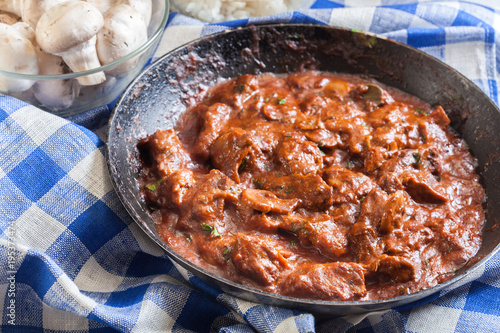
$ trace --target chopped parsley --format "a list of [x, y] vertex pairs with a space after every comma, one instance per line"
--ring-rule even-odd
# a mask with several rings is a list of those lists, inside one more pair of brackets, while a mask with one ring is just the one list
[[413, 157], [415, 161], [415, 162], [418, 166], [422, 164], [422, 158], [420, 153], [419, 152], [415, 152], [414, 154], [413, 152]]
[[284, 98], [280, 99], [277, 100], [278, 105], [285, 105], [286, 103], [286, 99]]
[[238, 168], [238, 173], [244, 172], [243, 171], [245, 168], [248, 162], [249, 157], [247, 156], [245, 157], [244, 157], [239, 167]]
[[158, 187], [158, 185], [160, 185], [164, 179], [160, 179], [160, 180], [145, 185], [146, 188], [152, 191], [156, 191]]
[[223, 252], [223, 257], [226, 261], [229, 260], [230, 260], [230, 256], [231, 252], [229, 247], [225, 246], [224, 245]]
[[302, 35], [298, 33], [294, 33], [294, 34], [287, 35], [286, 38], [287, 39], [301, 39], [303, 36]]
[[241, 93], [244, 89], [245, 88], [245, 84], [237, 84], [239, 85], [235, 85], [235, 89], [239, 92]]
[[429, 114], [425, 111], [421, 109], [415, 109], [415, 114], [421, 116], [425, 116]]
[[262, 188], [262, 181], [258, 179], [254, 178], [253, 177], [252, 182], [258, 186], [256, 187]]
[[202, 230], [210, 232], [210, 234], [216, 237], [220, 237], [221, 235], [215, 227], [211, 225], [204, 223], [202, 226]]

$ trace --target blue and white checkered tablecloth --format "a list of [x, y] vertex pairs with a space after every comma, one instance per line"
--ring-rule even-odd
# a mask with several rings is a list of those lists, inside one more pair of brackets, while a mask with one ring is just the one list
[[[68, 120], [46, 113], [10, 97], [0, 96], [0, 308], [1, 332], [8, 332], [275, 332], [500, 332], [500, 253], [495, 256], [465, 285], [404, 308], [357, 316], [330, 319], [320, 322], [310, 314], [243, 301], [217, 291], [186, 272], [176, 268], [161, 249], [147, 238], [126, 213], [111, 185], [104, 156], [103, 127], [109, 114], [109, 107], [104, 107]], [[314, 23], [335, 25], [378, 33], [416, 47], [444, 61], [468, 77], [497, 103], [500, 56], [497, 51], [500, 41], [500, 4], [496, 0], [467, 2], [399, 0], [317, 0], [311, 8], [275, 16], [214, 24], [208, 24], [175, 13], [171, 14], [156, 57], [194, 38], [237, 26], [275, 22]]]

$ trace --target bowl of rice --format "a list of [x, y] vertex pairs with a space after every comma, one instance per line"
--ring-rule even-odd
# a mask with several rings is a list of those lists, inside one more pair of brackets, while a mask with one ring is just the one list
[[233, 1], [225, 0], [193, 0], [189, 1], [181, 0], [171, 0], [171, 7], [173, 11], [211, 23], [248, 18], [253, 17], [268, 16], [310, 7], [314, 1], [312, 0], [275, 0], [271, 1], [265, 0], [237, 0]]

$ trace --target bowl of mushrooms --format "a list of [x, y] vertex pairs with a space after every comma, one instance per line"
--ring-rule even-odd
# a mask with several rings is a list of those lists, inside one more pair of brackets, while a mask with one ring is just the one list
[[0, 94], [9, 95], [61, 116], [68, 117], [113, 102], [149, 61], [162, 35], [169, 13], [169, 0], [88, 0], [84, 1], [70, 0], [0, 0]]

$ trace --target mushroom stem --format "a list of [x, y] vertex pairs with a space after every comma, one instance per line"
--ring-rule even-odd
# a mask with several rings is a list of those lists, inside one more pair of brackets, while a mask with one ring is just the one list
[[[101, 66], [97, 54], [95, 46], [96, 44], [96, 35], [87, 41], [59, 54], [68, 66], [73, 72], [79, 72], [94, 68], [97, 68]], [[103, 83], [106, 79], [104, 72], [99, 72], [93, 74], [77, 78], [79, 83], [82, 85], [93, 85]]]
[[[74, 101], [78, 95], [81, 87], [75, 79], [58, 80], [40, 80], [34, 85], [32, 89], [37, 100], [43, 105], [55, 111], [63, 110], [71, 107]], [[37, 49], [37, 53], [40, 60], [40, 75], [59, 75], [69, 73], [70, 70], [61, 57], [49, 54]]]

